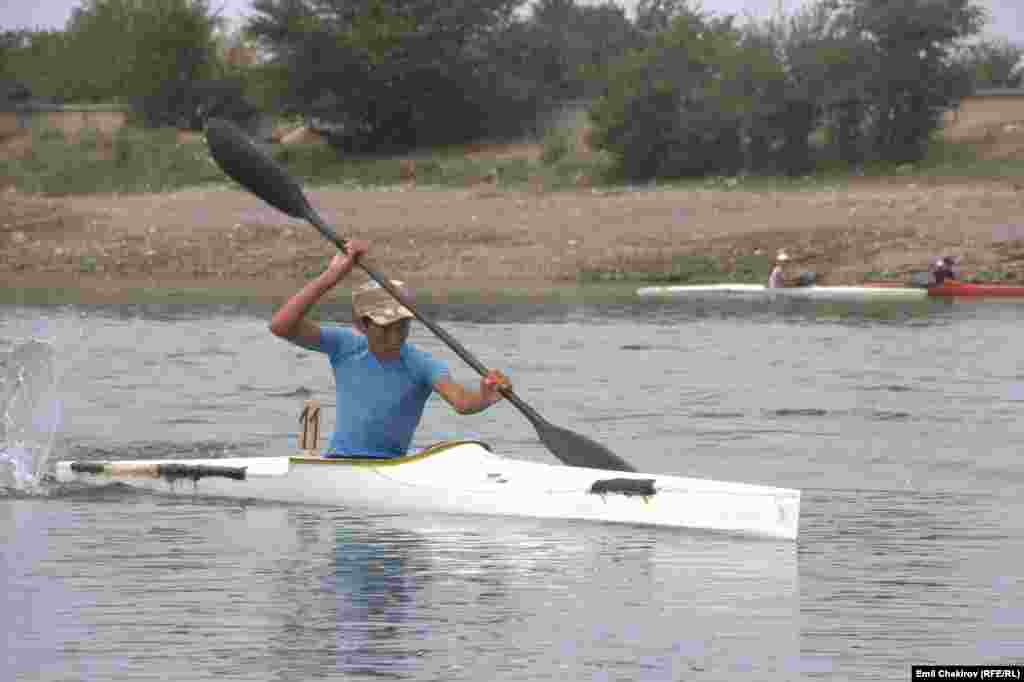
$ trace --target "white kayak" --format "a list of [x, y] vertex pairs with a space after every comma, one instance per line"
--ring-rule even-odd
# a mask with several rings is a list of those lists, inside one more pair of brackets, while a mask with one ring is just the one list
[[875, 286], [813, 286], [770, 288], [760, 284], [711, 284], [706, 285], [649, 286], [638, 289], [637, 294], [644, 297], [689, 298], [695, 299], [710, 298], [770, 299], [781, 298], [852, 301], [897, 300], [924, 300], [928, 295], [926, 288]]
[[438, 444], [420, 452], [397, 459], [281, 457], [91, 462], [60, 461], [56, 467], [57, 480], [106, 484], [114, 480], [159, 491], [193, 496], [224, 497], [363, 508], [379, 512], [431, 512], [556, 518], [685, 528], [795, 541], [799, 527], [800, 494], [798, 490], [665, 475], [630, 473], [521, 461], [500, 456], [474, 440]]

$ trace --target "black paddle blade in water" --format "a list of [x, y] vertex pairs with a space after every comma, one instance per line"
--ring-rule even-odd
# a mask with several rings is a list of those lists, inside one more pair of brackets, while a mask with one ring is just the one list
[[301, 188], [291, 175], [272, 158], [260, 149], [255, 144], [244, 132], [231, 122], [219, 119], [210, 119], [206, 127], [207, 144], [215, 161], [227, 175], [265, 201], [290, 216], [302, 219], [309, 219], [311, 210]]
[[543, 421], [534, 423], [542, 443], [560, 460], [566, 465], [616, 471], [635, 472], [635, 468], [604, 446], [582, 435]]

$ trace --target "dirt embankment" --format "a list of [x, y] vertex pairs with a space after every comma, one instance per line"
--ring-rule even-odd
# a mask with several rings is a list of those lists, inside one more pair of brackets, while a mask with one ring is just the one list
[[[829, 283], [857, 283], [870, 271], [909, 272], [926, 268], [930, 258], [947, 252], [963, 255], [965, 271], [1003, 271], [1024, 282], [1024, 190], [1014, 181], [901, 180], [863, 183], [844, 190], [804, 192], [754, 192], [702, 189], [538, 194], [487, 189], [447, 190], [401, 188], [367, 191], [324, 189], [310, 191], [311, 200], [341, 235], [369, 239], [373, 261], [382, 271], [430, 290], [536, 290], [573, 282], [581, 271], [667, 271], [674, 256], [689, 254], [717, 256], [726, 266], [738, 256], [786, 248], [800, 270], [812, 270]], [[0, 280], [5, 288], [70, 286], [82, 290], [84, 298], [110, 299], [139, 286], [245, 290], [274, 299], [286, 296], [323, 266], [332, 251], [309, 225], [286, 218], [245, 192], [224, 187], [190, 190], [171, 194], [46, 198], [5, 191], [0, 202]]]
[[[341, 235], [369, 239], [373, 263], [382, 271], [429, 290], [543, 290], [575, 282], [580, 272], [666, 272], [675, 257], [687, 255], [715, 256], [727, 270], [737, 257], [785, 248], [794, 259], [793, 271], [812, 270], [827, 283], [856, 283], [872, 272], [908, 273], [925, 269], [932, 258], [942, 254], [961, 254], [964, 272], [999, 272], [1024, 282], [1024, 178], [984, 180], [900, 176], [852, 183], [849, 189], [773, 192], [714, 189], [683, 190], [538, 192], [504, 190], [492, 182], [474, 188], [439, 190], [407, 186], [381, 190], [320, 189], [309, 192], [312, 202]], [[240, 290], [269, 299], [283, 298], [324, 267], [332, 250], [307, 224], [286, 218], [251, 195], [225, 186], [158, 195], [105, 195], [47, 198], [0, 189], [0, 280], [4, 288], [74, 288], [83, 299], [118, 300], [138, 287]], [[1014, 98], [970, 103], [944, 130], [948, 139], [969, 143], [982, 158], [1024, 159], [1024, 124]], [[466, 149], [475, 158], [537, 158], [538, 145], [505, 145]]]

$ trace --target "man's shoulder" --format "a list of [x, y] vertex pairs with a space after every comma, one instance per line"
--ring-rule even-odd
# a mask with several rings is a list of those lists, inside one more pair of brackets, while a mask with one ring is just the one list
[[331, 324], [322, 324], [320, 327], [322, 333], [342, 338], [358, 340], [365, 342], [365, 336], [358, 333], [349, 326], [345, 325]]
[[320, 325], [321, 344], [325, 352], [332, 354], [349, 354], [368, 347], [366, 337], [347, 327], [339, 325]]
[[403, 352], [416, 356], [416, 357], [428, 359], [437, 361], [436, 356], [429, 351], [407, 342], [407, 343], [403, 345]]
[[405, 343], [402, 348], [402, 355], [407, 365], [426, 369], [428, 373], [436, 378], [440, 375], [448, 373], [448, 366], [446, 362], [435, 357], [429, 352], [409, 343]]

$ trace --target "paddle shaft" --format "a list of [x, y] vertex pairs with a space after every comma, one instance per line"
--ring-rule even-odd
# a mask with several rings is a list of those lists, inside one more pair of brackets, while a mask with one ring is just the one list
[[[414, 316], [481, 376], [488, 376], [488, 370], [472, 353], [440, 326], [419, 312], [414, 303], [403, 296], [390, 280], [379, 273], [371, 266], [357, 259], [356, 264], [393, 297], [412, 312]], [[309, 207], [305, 212], [305, 219], [319, 231], [321, 235], [343, 252], [347, 252], [347, 241], [339, 237], [335, 231], [320, 218], [316, 211]], [[500, 388], [502, 393], [520, 412], [538, 428], [547, 422], [542, 417], [509, 388]]]

